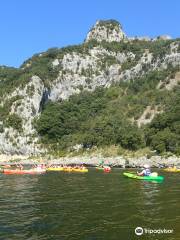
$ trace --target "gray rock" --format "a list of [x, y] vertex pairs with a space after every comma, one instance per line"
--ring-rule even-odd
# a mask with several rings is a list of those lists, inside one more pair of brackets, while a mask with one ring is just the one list
[[126, 38], [125, 34], [122, 30], [122, 29], [121, 25], [117, 22], [113, 20], [108, 20], [110, 21], [97, 21], [93, 28], [91, 30], [88, 34], [86, 39], [85, 41], [87, 42], [91, 40], [95, 40], [99, 42], [103, 41], [103, 40], [108, 42], [112, 42], [114, 41], [119, 42]]

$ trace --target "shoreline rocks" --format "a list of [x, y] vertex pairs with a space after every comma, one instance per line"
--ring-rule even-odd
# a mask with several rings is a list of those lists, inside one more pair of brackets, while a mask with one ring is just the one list
[[134, 158], [119, 156], [113, 157], [91, 156], [87, 156], [65, 157], [59, 158], [41, 157], [32, 159], [27, 156], [17, 155], [10, 156], [6, 155], [0, 155], [0, 164], [8, 163], [13, 164], [13, 163], [30, 164], [42, 163], [49, 164], [56, 164], [71, 165], [75, 164], [79, 165], [84, 164], [88, 166], [96, 166], [102, 161], [104, 161], [104, 164], [116, 167], [127, 168], [134, 168], [141, 167], [145, 164], [149, 164], [152, 167], [168, 166], [173, 165], [180, 165], [180, 157], [175, 156], [167, 157], [167, 158], [159, 156], [152, 156], [149, 160], [146, 156], [138, 157], [140, 158], [134, 157]]

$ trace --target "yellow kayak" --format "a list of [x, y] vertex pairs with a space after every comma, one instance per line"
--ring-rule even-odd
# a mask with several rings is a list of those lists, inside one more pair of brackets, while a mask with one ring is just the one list
[[75, 168], [71, 171], [76, 172], [82, 172], [83, 173], [88, 172], [88, 169], [87, 168], [81, 169], [75, 169]]
[[72, 168], [66, 167], [68, 168], [63, 168], [63, 171], [68, 172], [72, 172], [74, 170]]
[[47, 168], [47, 171], [64, 171], [64, 168], [62, 167], [51, 167]]
[[180, 172], [180, 169], [174, 168], [167, 168], [165, 169], [164, 170], [164, 171], [169, 172]]

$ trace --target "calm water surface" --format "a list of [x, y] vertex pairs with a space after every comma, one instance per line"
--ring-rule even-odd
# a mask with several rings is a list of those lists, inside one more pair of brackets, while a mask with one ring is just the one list
[[[0, 175], [0, 186], [1, 190], [0, 197], [0, 239], [10, 239], [51, 240], [55, 239], [64, 240], [73, 240], [77, 239], [88, 240], [122, 240], [147, 239], [180, 240], [180, 174], [173, 174], [163, 173], [165, 180], [163, 183], [156, 183], [140, 181], [128, 179], [122, 176], [122, 170], [115, 169], [109, 174], [98, 172], [94, 169], [90, 169], [88, 174], [76, 173], [49, 173], [42, 175], [36, 175], [32, 176], [24, 175]], [[149, 235], [135, 236], [134, 229], [138, 226], [151, 229], [174, 229], [174, 234]]]

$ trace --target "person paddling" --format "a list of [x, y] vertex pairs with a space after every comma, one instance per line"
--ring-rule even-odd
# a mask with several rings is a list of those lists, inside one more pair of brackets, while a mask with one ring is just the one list
[[147, 164], [146, 163], [143, 167], [143, 170], [141, 172], [137, 172], [137, 175], [140, 176], [150, 176], [151, 174], [150, 166]]

